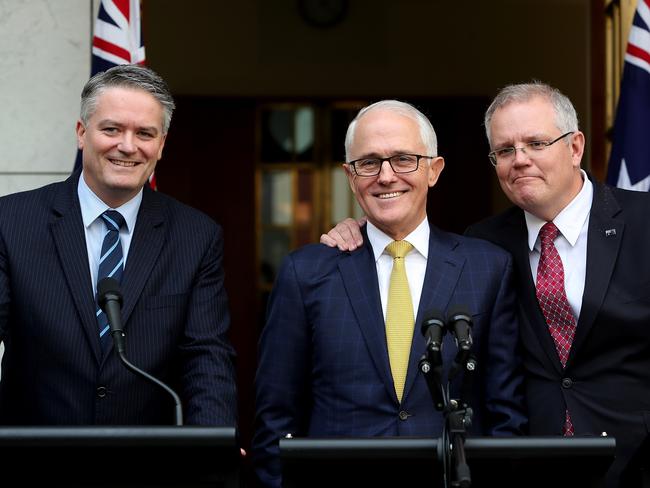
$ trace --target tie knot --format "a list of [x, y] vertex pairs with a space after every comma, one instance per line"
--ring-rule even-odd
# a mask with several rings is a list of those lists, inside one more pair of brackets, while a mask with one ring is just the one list
[[403, 258], [413, 249], [413, 245], [407, 241], [400, 240], [398, 241], [394, 241], [386, 246], [386, 251], [394, 258]]
[[553, 222], [548, 222], [540, 229], [540, 240], [543, 246], [553, 242], [558, 235], [559, 234], [559, 230]]
[[119, 212], [115, 210], [106, 210], [101, 216], [105, 222], [109, 230], [117, 231], [125, 225], [125, 220], [123, 216]]

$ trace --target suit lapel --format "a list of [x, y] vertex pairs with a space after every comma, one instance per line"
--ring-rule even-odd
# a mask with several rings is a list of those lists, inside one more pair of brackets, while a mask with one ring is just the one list
[[95, 313], [96, 307], [90, 274], [84, 229], [77, 192], [79, 173], [73, 175], [64, 182], [55, 196], [53, 207], [53, 219], [50, 225], [50, 229], [59, 260], [89, 345], [99, 362], [102, 354], [100, 349], [98, 325]]
[[372, 360], [389, 394], [397, 401], [388, 356], [384, 322], [377, 278], [376, 265], [372, 248], [368, 242], [365, 226], [362, 230], [365, 245], [349, 254], [339, 261], [339, 270], [354, 313], [363, 335]]
[[124, 272], [122, 287], [124, 300], [122, 312], [122, 319], [126, 328], [130, 316], [150, 275], [152, 269], [157, 261], [164, 242], [164, 221], [162, 204], [158, 195], [146, 187], [144, 193], [127, 259], [127, 263]]
[[623, 237], [624, 227], [623, 219], [614, 218], [621, 210], [610, 189], [603, 185], [594, 182], [594, 195], [589, 220], [585, 285], [576, 334], [570, 353], [569, 362], [586, 338], [602, 305], [610, 280]]
[[532, 328], [550, 362], [559, 373], [563, 370], [552, 338], [536, 297], [536, 290], [530, 267], [527, 228], [523, 212], [519, 208], [508, 220], [506, 226], [500, 236], [498, 244], [511, 253], [515, 265], [517, 280], [518, 297], [520, 312], [519, 316], [523, 327], [526, 323]]
[[[437, 310], [443, 313], [449, 306], [465, 263], [465, 258], [455, 251], [458, 241], [450, 234], [441, 231], [430, 225], [429, 250], [426, 270], [416, 319], [414, 332], [409, 359], [409, 365], [404, 392], [404, 399], [415, 382], [419, 372], [418, 364], [421, 356], [424, 352], [425, 343], [420, 330], [420, 325], [428, 313], [433, 310]], [[452, 354], [452, 348], [447, 344], [443, 348], [443, 353]], [[454, 358], [445, 357], [445, 363], [448, 364]]]

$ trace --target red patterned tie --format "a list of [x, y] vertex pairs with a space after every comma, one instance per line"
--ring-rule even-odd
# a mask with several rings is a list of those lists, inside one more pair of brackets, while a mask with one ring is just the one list
[[[541, 249], [541, 254], [537, 272], [536, 295], [550, 332], [555, 344], [557, 353], [563, 367], [565, 367], [576, 329], [576, 321], [568, 301], [564, 285], [564, 272], [561, 259], [554, 244], [554, 239], [558, 236], [559, 231], [553, 222], [547, 222], [540, 231]], [[568, 410], [565, 415], [564, 436], [574, 436], [574, 430]]]

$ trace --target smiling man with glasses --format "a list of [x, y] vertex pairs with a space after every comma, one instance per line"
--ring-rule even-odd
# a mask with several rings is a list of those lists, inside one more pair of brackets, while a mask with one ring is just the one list
[[[635, 451], [648, 436], [650, 417], [650, 194], [608, 187], [593, 180], [580, 167], [586, 139], [578, 127], [577, 115], [571, 101], [556, 89], [538, 82], [506, 86], [495, 98], [485, 114], [485, 127], [491, 150], [488, 156], [494, 167], [503, 191], [516, 206], [469, 228], [467, 234], [488, 240], [509, 251], [513, 257], [518, 295], [530, 435], [594, 436], [607, 435], [617, 438], [617, 453], [606, 480], [606, 487], [641, 487], [637, 468], [633, 463], [624, 471]], [[347, 219], [321, 238], [322, 242], [344, 249], [357, 249], [364, 240], [356, 221]], [[650, 470], [647, 455], [640, 460]]]
[[[262, 334], [257, 379], [257, 426], [253, 446], [254, 463], [262, 486], [279, 487], [282, 479], [277, 440], [287, 435], [320, 437], [441, 436], [444, 416], [435, 408], [425, 379], [418, 369], [418, 361], [427, 346], [419, 328], [433, 309], [443, 316], [462, 303], [473, 316], [474, 351], [480, 366], [471, 390], [470, 406], [475, 410], [470, 432], [481, 435], [510, 435], [520, 433], [525, 424], [520, 363], [516, 353], [518, 332], [510, 256], [489, 242], [444, 232], [428, 223], [426, 211], [427, 193], [436, 183], [444, 167], [444, 159], [437, 155], [436, 134], [428, 119], [411, 105], [388, 99], [362, 109], [349, 126], [345, 143], [347, 163], [342, 164], [356, 198], [368, 217], [368, 223], [361, 231], [371, 244], [349, 253], [321, 245], [310, 245], [290, 254], [284, 261], [270, 299], [266, 324]], [[457, 349], [450, 334], [445, 335], [442, 354], [445, 366], [452, 365]], [[459, 398], [464, 374], [459, 374], [451, 384], [451, 398]]]

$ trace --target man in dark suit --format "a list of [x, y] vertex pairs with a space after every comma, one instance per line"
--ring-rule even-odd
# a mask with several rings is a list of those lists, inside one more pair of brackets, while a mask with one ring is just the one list
[[[580, 167], [585, 143], [572, 103], [556, 89], [540, 83], [507, 86], [499, 93], [486, 112], [485, 127], [492, 151], [489, 156], [494, 165], [503, 191], [516, 206], [499, 215], [471, 226], [466, 234], [489, 240], [510, 252], [513, 257], [523, 346], [530, 433], [534, 435], [610, 435], [617, 439], [617, 457], [608, 475], [608, 486], [618, 486], [619, 476], [630, 456], [648, 434], [650, 423], [650, 228], [650, 195], [608, 187], [591, 180]], [[546, 280], [543, 263], [552, 261], [545, 252], [542, 235], [551, 222], [559, 231], [552, 241], [561, 264], [564, 319], [549, 312], [548, 300], [542, 288]], [[361, 237], [355, 222], [349, 219], [326, 239], [346, 247], [344, 241], [358, 243]]]
[[[123, 297], [122, 320], [127, 340], [126, 356], [136, 365], [177, 389], [183, 402], [186, 424], [235, 425], [236, 403], [232, 349], [227, 340], [229, 317], [223, 282], [221, 229], [207, 216], [145, 186], [161, 155], [175, 104], [164, 81], [148, 68], [132, 65], [115, 67], [90, 79], [82, 92], [81, 117], [77, 124], [78, 147], [83, 151], [83, 169], [63, 182], [0, 198], [0, 335], [5, 344], [0, 391], [0, 423], [24, 425], [135, 424], [172, 424], [174, 404], [166, 392], [128, 371], [114, 353], [106, 322], [96, 304], [96, 288], [102, 263], [119, 251], [119, 257], [110, 272], [120, 278]], [[120, 213], [110, 213], [112, 221], [123, 220], [116, 243], [107, 251], [101, 248], [111, 220], [102, 217], [109, 208]]]
[[[254, 465], [263, 486], [281, 486], [278, 440], [288, 434], [295, 436], [435, 436], [441, 433], [444, 418], [436, 411], [422, 374], [418, 372], [418, 361], [426, 346], [423, 337], [415, 330], [431, 309], [446, 311], [455, 305], [466, 304], [473, 315], [475, 348], [479, 366], [470, 404], [476, 410], [471, 432], [489, 435], [510, 435], [519, 433], [526, 420], [522, 413], [521, 380], [516, 351], [517, 324], [509, 255], [490, 243], [447, 233], [429, 225], [426, 216], [427, 190], [435, 185], [445, 163], [437, 154], [436, 134], [427, 118], [413, 107], [400, 101], [381, 101], [362, 110], [347, 129], [345, 170], [353, 192], [369, 219], [362, 232], [371, 244], [350, 253], [320, 245], [306, 246], [285, 258], [270, 299], [267, 320], [260, 342], [260, 354], [257, 378], [257, 423], [253, 446]], [[408, 303], [398, 310], [408, 315], [394, 323], [396, 272], [405, 268]], [[445, 365], [450, 365], [457, 351], [448, 334], [443, 348]], [[395, 245], [405, 245], [411, 252], [393, 257]], [[457, 398], [463, 375], [453, 382], [451, 396]]]

